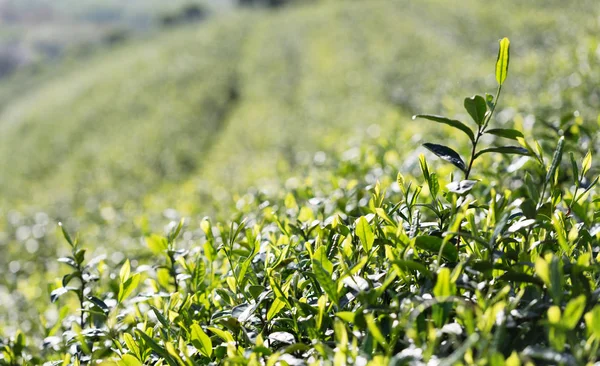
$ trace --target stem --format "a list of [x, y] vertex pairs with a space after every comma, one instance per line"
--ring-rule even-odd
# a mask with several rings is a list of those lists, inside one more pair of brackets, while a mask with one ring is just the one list
[[[84, 318], [84, 305], [85, 287], [86, 283], [83, 277], [84, 268], [78, 262], [77, 266], [77, 270], [79, 273], [79, 278], [81, 285], [79, 289], [79, 293], [78, 295], [80, 303], [80, 324], [82, 331], [85, 327]], [[75, 254], [75, 250], [73, 253], [73, 257], [76, 258]]]
[[470, 159], [468, 167], [465, 173], [465, 179], [466, 181], [469, 177], [472, 167], [473, 163], [475, 159], [476, 149], [479, 139], [480, 138], [482, 134], [482, 129], [480, 125], [478, 128], [477, 135], [475, 141], [473, 141]]
[[177, 280], [177, 272], [175, 266], [175, 259], [173, 255], [169, 254], [170, 266], [170, 273], [173, 279], [175, 288], [175, 292], [178, 292], [179, 290], [179, 286]]
[[475, 139], [472, 143], [472, 147], [470, 159], [467, 169], [465, 173], [465, 180], [468, 179], [475, 159], [476, 150], [479, 140], [484, 133], [495, 111], [498, 102], [502, 87], [503, 86], [499, 84], [492, 108], [490, 109], [490, 113], [481, 125], [478, 126], [477, 134]]

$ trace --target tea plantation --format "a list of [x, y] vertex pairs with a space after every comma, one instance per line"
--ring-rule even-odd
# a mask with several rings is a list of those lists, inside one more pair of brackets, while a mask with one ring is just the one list
[[326, 1], [274, 11], [238, 10], [198, 25], [181, 27], [144, 41], [132, 41], [83, 63], [73, 59], [48, 69], [15, 76], [0, 87], [0, 332], [0, 365], [42, 364], [55, 365], [346, 365], [576, 365], [600, 363], [600, 238], [597, 154], [600, 144], [600, 11], [592, 0], [571, 7], [560, 1], [461, 2], [458, 6], [437, 0], [414, 1]]

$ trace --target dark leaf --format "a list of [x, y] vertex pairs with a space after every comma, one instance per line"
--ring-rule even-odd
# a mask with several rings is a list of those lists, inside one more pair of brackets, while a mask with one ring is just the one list
[[465, 108], [469, 114], [478, 125], [482, 125], [485, 119], [486, 115], [487, 108], [485, 99], [481, 95], [476, 95], [472, 97], [465, 98], [464, 103]]
[[513, 129], [504, 129], [498, 128], [500, 129], [491, 129], [486, 131], [486, 133], [505, 138], [516, 140], [518, 137], [523, 138], [524, 136], [520, 131]]
[[521, 283], [527, 283], [534, 284], [539, 286], [543, 286], [543, 282], [538, 278], [528, 274], [514, 271], [508, 271], [497, 280], [501, 281], [505, 281]]
[[96, 297], [92, 296], [91, 296], [87, 299], [103, 311], [103, 313], [108, 314], [109, 310], [108, 306], [100, 299]]
[[579, 183], [579, 172], [577, 163], [572, 152], [569, 152], [569, 155], [572, 167], [573, 177], [573, 181], [575, 185], [578, 185]]
[[75, 256], [74, 257], [77, 263], [80, 265], [83, 263], [85, 255], [86, 250], [84, 249], [80, 249], [75, 252]]
[[[442, 247], [443, 239], [439, 237], [434, 236], [430, 236], [424, 235], [425, 236], [420, 236], [415, 239], [415, 245], [420, 248], [429, 252], [437, 255]], [[448, 242], [443, 246], [442, 252], [442, 256], [447, 259], [453, 262], [456, 262], [458, 258], [458, 252], [455, 246], [452, 243]]]
[[417, 271], [426, 276], [432, 279], [433, 277], [433, 273], [429, 270], [422, 264], [418, 262], [407, 260], [397, 260], [393, 262], [393, 265], [404, 271], [408, 270], [412, 270]]
[[475, 154], [475, 158], [476, 158], [484, 154], [492, 152], [495, 152], [503, 154], [515, 154], [520, 155], [529, 156], [530, 154], [528, 150], [522, 147], [518, 146], [503, 146], [501, 147], [494, 147], [481, 150]]
[[539, 346], [527, 346], [522, 352], [523, 355], [531, 358], [546, 361], [550, 364], [576, 365], [578, 364], [573, 355], [565, 353], [560, 353], [552, 349], [547, 348], [543, 348]]
[[545, 180], [546, 184], [547, 183], [553, 178], [562, 158], [562, 156], [564, 145], [564, 136], [561, 136], [557, 144], [557, 147], [554, 153], [552, 162], [550, 168], [547, 173]]
[[425, 143], [422, 145], [442, 159], [447, 161], [451, 163], [463, 171], [466, 171], [466, 166], [459, 154], [450, 148], [445, 146], [431, 143]]
[[66, 287], [71, 280], [80, 276], [81, 276], [81, 272], [77, 271], [74, 272], [66, 275], [65, 275], [62, 280], [62, 286], [65, 287]]
[[413, 119], [420, 118], [428, 119], [429, 120], [440, 123], [445, 124], [460, 130], [466, 134], [470, 139], [472, 141], [476, 140], [475, 139], [473, 131], [463, 123], [457, 120], [453, 120], [442, 116], [434, 115], [421, 114], [413, 116]]

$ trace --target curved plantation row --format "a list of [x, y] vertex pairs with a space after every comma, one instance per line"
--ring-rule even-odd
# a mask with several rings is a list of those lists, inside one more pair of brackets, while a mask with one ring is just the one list
[[[458, 129], [469, 137], [471, 154], [465, 159], [449, 146], [426, 142], [425, 147], [458, 169], [448, 175], [434, 172], [422, 155], [420, 159], [421, 178], [390, 177], [393, 169], [385, 164], [390, 148], [385, 143], [363, 146], [355, 161], [338, 156], [333, 166], [323, 167], [318, 179], [307, 181], [280, 196], [258, 197], [253, 212], [241, 212], [239, 221], [212, 224], [208, 218], [197, 224], [183, 221], [173, 225], [166, 236], [152, 235], [145, 241], [155, 256], [150, 266], [128, 259], [117, 273], [107, 268], [102, 259], [86, 259], [85, 247], [61, 228], [73, 254], [58, 261], [71, 268], [52, 291], [52, 301], [63, 305], [57, 323], [48, 325], [42, 347], [20, 332], [2, 341], [1, 365], [31, 364], [74, 365], [96, 363], [124, 365], [200, 365], [207, 364], [274, 365], [331, 364], [340, 365], [465, 364], [492, 365], [555, 364], [575, 365], [598, 361], [600, 331], [598, 229], [595, 223], [600, 200], [593, 189], [598, 179], [589, 175], [593, 157], [565, 152], [579, 141], [572, 136], [562, 136], [552, 143], [554, 151], [545, 151], [538, 142], [516, 130], [495, 128], [492, 118], [508, 73], [509, 41], [502, 39], [496, 67], [497, 94], [465, 98], [464, 105], [472, 120], [469, 124], [435, 115], [415, 116]], [[512, 140], [512, 144], [484, 145], [485, 135], [493, 135], [499, 143]], [[198, 238], [190, 248], [180, 246], [182, 235]]]

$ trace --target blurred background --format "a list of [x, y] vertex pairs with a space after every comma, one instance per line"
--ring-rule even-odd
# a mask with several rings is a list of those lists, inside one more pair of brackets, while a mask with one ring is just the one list
[[[392, 146], [383, 165], [406, 173], [415, 169], [422, 135], [445, 137], [446, 129], [427, 130], [428, 125], [410, 120], [413, 113], [426, 112], [463, 118], [462, 98], [477, 93], [493, 92], [497, 40], [505, 36], [511, 38], [511, 66], [496, 123], [534, 134], [538, 125], [558, 127], [571, 118], [583, 126], [598, 126], [600, 107], [600, 8], [596, 0], [571, 2], [556, 0], [535, 1], [351, 0], [0, 0], [0, 332], [9, 334], [18, 327], [33, 333], [56, 317], [56, 309], [47, 307], [48, 285], [62, 270], [54, 259], [67, 248], [55, 228], [60, 220], [87, 244], [90, 256], [105, 254], [108, 266], [118, 266], [127, 255], [142, 256], [147, 250], [141, 239], [147, 234], [164, 231], [170, 222], [186, 216], [192, 223], [207, 215], [230, 218], [242, 214], [264, 194], [278, 194], [307, 178], [314, 167], [331, 162], [332, 156], [350, 160], [356, 156], [352, 147], [364, 139], [378, 139]], [[184, 239], [192, 242], [195, 234], [191, 231]]]

